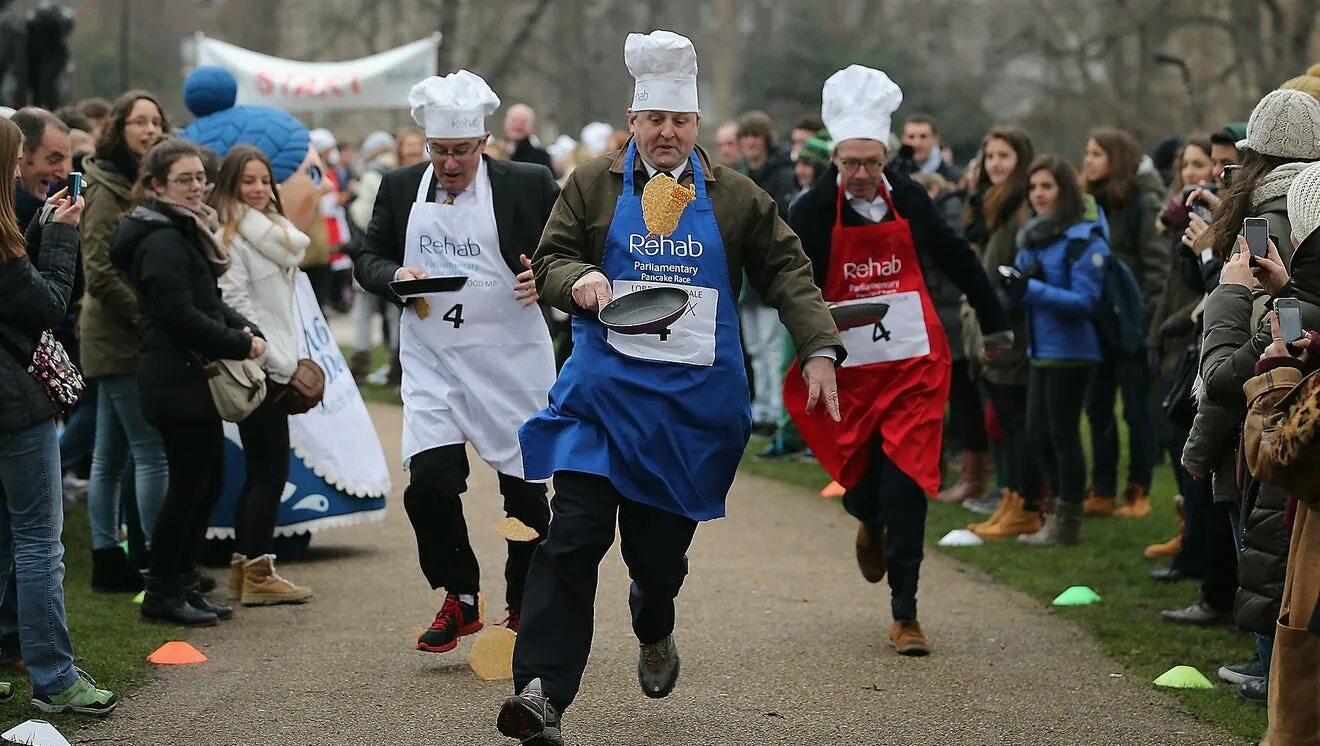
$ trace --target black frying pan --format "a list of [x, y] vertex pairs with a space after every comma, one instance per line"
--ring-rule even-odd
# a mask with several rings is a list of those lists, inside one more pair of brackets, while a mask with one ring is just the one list
[[393, 281], [389, 283], [391, 289], [400, 297], [437, 293], [454, 292], [463, 288], [469, 278], [465, 276], [449, 276], [445, 277], [429, 277], [425, 278]]
[[599, 311], [598, 317], [600, 322], [609, 329], [621, 334], [633, 335], [656, 334], [668, 329], [688, 309], [689, 297], [686, 291], [670, 287], [653, 287], [616, 298]]
[[877, 323], [883, 319], [889, 307], [887, 303], [877, 302], [867, 302], [844, 305], [832, 305], [828, 308], [840, 331], [855, 328], [867, 326]]

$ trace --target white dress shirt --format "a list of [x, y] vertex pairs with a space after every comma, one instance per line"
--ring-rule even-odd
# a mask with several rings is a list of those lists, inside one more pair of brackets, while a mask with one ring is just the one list
[[[879, 223], [889, 214], [889, 208], [882, 195], [877, 191], [875, 198], [869, 201], [854, 196], [845, 190], [845, 197], [850, 205], [859, 215], [873, 223]], [[887, 191], [891, 186], [886, 177], [882, 174], [881, 178]], [[841, 175], [838, 179], [840, 184], [842, 183]]]

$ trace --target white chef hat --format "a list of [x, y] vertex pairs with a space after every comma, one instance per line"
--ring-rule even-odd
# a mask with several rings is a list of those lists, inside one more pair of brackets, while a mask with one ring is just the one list
[[442, 77], [434, 75], [413, 86], [408, 97], [413, 120], [423, 129], [428, 138], [447, 139], [460, 139], [480, 136], [487, 132], [484, 119], [499, 107], [500, 99], [480, 76], [464, 69]]
[[572, 138], [566, 134], [562, 134], [552, 143], [545, 149], [551, 157], [557, 159], [561, 159], [569, 155], [576, 150], [578, 143]]
[[679, 112], [698, 112], [697, 63], [695, 48], [687, 37], [665, 30], [658, 30], [648, 34], [630, 33], [626, 39], [624, 52], [625, 62], [636, 83], [632, 107], [633, 112], [652, 110]]
[[899, 107], [903, 99], [902, 91], [884, 72], [863, 66], [854, 64], [831, 75], [824, 84], [822, 94], [822, 119], [835, 145], [849, 139], [868, 139], [887, 144], [891, 133], [891, 116]]
[[608, 147], [610, 138], [614, 134], [614, 129], [611, 125], [601, 122], [591, 122], [581, 130], [580, 140], [582, 145], [591, 156], [599, 155], [605, 152]]
[[309, 131], [309, 139], [316, 151], [321, 153], [337, 148], [337, 140], [334, 135], [330, 130], [323, 128], [318, 128]]

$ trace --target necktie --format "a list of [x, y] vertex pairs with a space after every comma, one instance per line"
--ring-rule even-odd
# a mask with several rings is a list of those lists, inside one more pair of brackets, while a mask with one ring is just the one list
[[458, 195], [454, 193], [446, 192], [447, 196], [442, 202], [442, 204], [447, 205], [452, 205]]

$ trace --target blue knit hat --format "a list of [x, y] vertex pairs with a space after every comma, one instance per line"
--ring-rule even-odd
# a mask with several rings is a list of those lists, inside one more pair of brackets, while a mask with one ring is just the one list
[[269, 107], [254, 105], [235, 106], [238, 84], [229, 70], [213, 66], [200, 66], [190, 74], [184, 83], [184, 100], [187, 107], [198, 118], [181, 131], [184, 138], [213, 150], [223, 158], [234, 145], [247, 144], [262, 150], [271, 162], [276, 181], [283, 182], [296, 172], [307, 156], [309, 140], [308, 130], [299, 120], [287, 112]]

